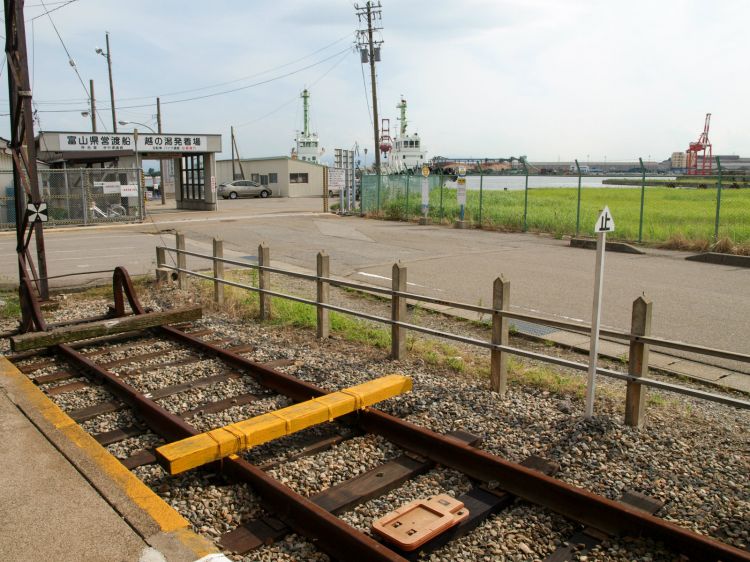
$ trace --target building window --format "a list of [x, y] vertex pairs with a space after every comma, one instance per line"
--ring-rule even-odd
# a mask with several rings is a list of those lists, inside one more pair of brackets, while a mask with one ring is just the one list
[[308, 173], [290, 173], [290, 177], [289, 182], [292, 183], [308, 183]]
[[276, 184], [274, 183], [278, 183], [278, 174], [276, 173], [269, 173], [269, 183]]
[[260, 181], [260, 175], [257, 173], [251, 173], [251, 181], [253, 181], [257, 183]]

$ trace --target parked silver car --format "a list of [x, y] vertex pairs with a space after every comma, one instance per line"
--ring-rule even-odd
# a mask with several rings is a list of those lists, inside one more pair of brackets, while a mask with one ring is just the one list
[[218, 188], [218, 195], [225, 199], [236, 199], [242, 197], [258, 197], [265, 198], [271, 196], [272, 192], [270, 187], [262, 185], [254, 181], [246, 180], [236, 180], [234, 181], [220, 184]]

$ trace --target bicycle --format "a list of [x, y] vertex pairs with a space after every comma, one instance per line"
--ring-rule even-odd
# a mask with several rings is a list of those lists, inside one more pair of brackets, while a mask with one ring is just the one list
[[91, 217], [92, 219], [103, 218], [116, 218], [127, 215], [127, 210], [121, 204], [116, 204], [108, 205], [106, 212], [97, 206], [96, 202], [92, 202], [90, 207]]

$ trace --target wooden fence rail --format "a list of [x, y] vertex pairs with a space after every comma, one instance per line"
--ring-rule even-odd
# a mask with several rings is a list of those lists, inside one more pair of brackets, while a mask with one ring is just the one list
[[[591, 334], [590, 326], [510, 311], [510, 282], [501, 275], [493, 283], [493, 308], [487, 308], [406, 292], [407, 267], [399, 263], [393, 264], [391, 289], [331, 278], [329, 256], [322, 251], [316, 255], [316, 275], [285, 270], [271, 266], [270, 249], [265, 243], [258, 247], [258, 264], [223, 258], [223, 242], [214, 239], [212, 256], [185, 250], [184, 235], [177, 233], [175, 248], [157, 247], [157, 280], [163, 282], [170, 278], [169, 271], [175, 271], [179, 287], [185, 288], [187, 274], [214, 282], [214, 299], [219, 305], [224, 301], [223, 286], [227, 285], [259, 293], [259, 316], [264, 321], [271, 317], [271, 297], [283, 298], [316, 307], [317, 338], [327, 338], [330, 333], [329, 311], [334, 311], [391, 326], [391, 358], [400, 359], [406, 356], [405, 334], [408, 330], [445, 338], [490, 350], [490, 388], [502, 396], [507, 392], [509, 356], [516, 355], [582, 371], [588, 371], [587, 364], [511, 347], [509, 343], [510, 320], [517, 319], [585, 334]], [[598, 367], [597, 374], [626, 381], [625, 421], [629, 426], [642, 427], [645, 420], [646, 387], [657, 388], [750, 410], [750, 402], [722, 394], [712, 393], [648, 378], [648, 358], [650, 345], [676, 349], [750, 363], [750, 355], [689, 344], [650, 336], [652, 303], [641, 296], [633, 302], [631, 330], [627, 332], [615, 330], [601, 330], [602, 335], [629, 343], [628, 373]], [[491, 341], [485, 341], [407, 323], [407, 301], [432, 303], [487, 314], [491, 319]], [[385, 318], [333, 305], [329, 302], [331, 286], [344, 287], [391, 297], [391, 318]], [[299, 278], [314, 282], [316, 287], [315, 301], [271, 290], [271, 273]], [[253, 286], [226, 279], [224, 273], [225, 264], [258, 271], [258, 285]], [[209, 260], [213, 265], [213, 276], [187, 269], [186, 261], [188, 256]], [[166, 252], [176, 253], [176, 266], [167, 265]]]

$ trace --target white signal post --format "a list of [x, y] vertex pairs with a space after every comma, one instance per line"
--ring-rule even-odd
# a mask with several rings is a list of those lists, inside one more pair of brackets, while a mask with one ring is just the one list
[[585, 418], [590, 419], [593, 415], [595, 387], [595, 376], [597, 367], [601, 310], [601, 300], [603, 286], [604, 268], [604, 259], [606, 244], [606, 232], [614, 232], [615, 226], [613, 218], [607, 206], [606, 206], [597, 219], [594, 229], [597, 235], [595, 279], [592, 315], [588, 379], [585, 409]]

